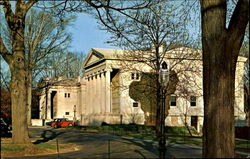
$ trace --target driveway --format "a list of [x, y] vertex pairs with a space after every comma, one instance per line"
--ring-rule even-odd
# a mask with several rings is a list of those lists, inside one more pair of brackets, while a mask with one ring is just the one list
[[[38, 142], [56, 142], [57, 139], [59, 144], [64, 144], [71, 143], [79, 145], [79, 150], [73, 152], [54, 154], [50, 155], [36, 156], [14, 157], [16, 158], [35, 159], [51, 159], [58, 158], [63, 159], [98, 158], [158, 158], [158, 151], [157, 149], [158, 143], [153, 141], [149, 141], [125, 138], [105, 133], [91, 132], [85, 132], [81, 130], [64, 129], [44, 128], [30, 128], [30, 134], [32, 138]], [[201, 148], [175, 144], [168, 144], [167, 149], [166, 157], [171, 158], [201, 158]]]

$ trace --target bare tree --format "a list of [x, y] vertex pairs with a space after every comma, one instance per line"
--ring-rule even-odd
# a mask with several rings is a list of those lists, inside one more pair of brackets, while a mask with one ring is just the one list
[[10, 89], [11, 93], [12, 115], [12, 124], [13, 128], [12, 141], [14, 143], [30, 143], [28, 134], [27, 115], [27, 103], [28, 99], [27, 90], [27, 77], [28, 79], [26, 68], [27, 64], [25, 61], [25, 45], [24, 41], [25, 27], [25, 21], [26, 15], [29, 10], [34, 4], [37, 1], [31, 0], [27, 2], [19, 0], [15, 2], [15, 8], [14, 12], [11, 7], [12, 7], [10, 1], [0, 1], [0, 5], [4, 8], [4, 17], [7, 22], [8, 27], [10, 32], [12, 42], [11, 45], [11, 50], [6, 47], [2, 38], [2, 34], [1, 32], [0, 47], [0, 52], [2, 56], [8, 64], [10, 68], [11, 72], [11, 76]]
[[[11, 80], [10, 84], [12, 107], [12, 115], [13, 135], [12, 137], [13, 143], [30, 143], [28, 135], [27, 119], [28, 103], [28, 94], [29, 78], [27, 69], [28, 67], [28, 62], [24, 59], [26, 58], [25, 51], [25, 29], [26, 25], [25, 20], [26, 20], [26, 16], [31, 7], [38, 1], [36, 0], [28, 0], [30, 1], [18, 0], [16, 1], [14, 10], [11, 8], [13, 7], [9, 0], [0, 1], [0, 4], [3, 8], [4, 12], [4, 16], [3, 16], [7, 23], [7, 27], [9, 31], [11, 42], [11, 46], [6, 45], [6, 41], [3, 39], [4, 35], [1, 31], [0, 48], [0, 52], [5, 61], [7, 62], [10, 68], [11, 74]], [[91, 7], [98, 8], [110, 8], [115, 9], [119, 11], [127, 9], [137, 9], [139, 8], [138, 4], [133, 7], [124, 7], [122, 6], [117, 8], [111, 5], [110, 1], [105, 1], [105, 6], [102, 2], [104, 1], [83, 1], [84, 6], [87, 8]], [[55, 7], [62, 5], [64, 10], [67, 4], [71, 4], [66, 1], [46, 8], [55, 9], [56, 11]], [[58, 14], [59, 17], [62, 18], [64, 14]]]
[[214, 0], [212, 1], [200, 0], [201, 10], [202, 18], [201, 16], [202, 32], [203, 66], [203, 81], [204, 103], [204, 114], [203, 149], [203, 157], [214, 158], [233, 158], [235, 154], [234, 125], [234, 108], [235, 72], [237, 60], [244, 36], [246, 27], [249, 21], [249, 0], [238, 0], [236, 6], [230, 19], [228, 28], [226, 24], [227, 4], [227, 0]]
[[[32, 82], [34, 85], [35, 81], [34, 80], [41, 70], [41, 65], [46, 62], [50, 54], [58, 54], [66, 52], [67, 48], [69, 47], [69, 43], [71, 40], [70, 35], [66, 31], [66, 27], [70, 25], [70, 22], [75, 18], [71, 16], [69, 17], [65, 16], [63, 20], [56, 18], [52, 16], [48, 13], [43, 10], [42, 11], [31, 9], [27, 14], [26, 20], [25, 37], [25, 59], [27, 62], [27, 67], [26, 67], [28, 75], [27, 82], [28, 86], [28, 125], [32, 124], [31, 123], [31, 116], [32, 86]], [[11, 46], [11, 39], [6, 23], [2, 28], [2, 32], [6, 34], [4, 37], [6, 42], [5, 43], [7, 46]], [[4, 20], [2, 24], [4, 25]]]
[[42, 70], [38, 69], [41, 64], [44, 63], [47, 58], [50, 54], [58, 54], [65, 51], [69, 46], [71, 39], [70, 35], [66, 31], [66, 27], [70, 25], [74, 17], [66, 17], [62, 20], [58, 19], [43, 11], [30, 10], [26, 19], [26, 23], [25, 38], [27, 67], [28, 76], [27, 80], [28, 80], [28, 119], [28, 124], [31, 125], [31, 112], [32, 90], [32, 83], [34, 75], [34, 71], [38, 72]]
[[[96, 17], [105, 30], [109, 32], [113, 35], [108, 42], [125, 49], [125, 53], [122, 55], [117, 55], [121, 60], [123, 71], [131, 71], [142, 72], [145, 70], [141, 67], [147, 66], [154, 75], [149, 78], [153, 78], [155, 83], [155, 96], [156, 100], [154, 113], [156, 112], [156, 129], [158, 132], [160, 123], [159, 119], [160, 113], [159, 103], [161, 86], [158, 80], [160, 67], [162, 62], [167, 59], [167, 51], [183, 46], [190, 46], [187, 33], [184, 21], [189, 18], [179, 12], [182, 7], [182, 3], [178, 3], [175, 7], [173, 2], [159, 0], [150, 3], [150, 5], [146, 8], [138, 10], [130, 10], [126, 12], [118, 13], [112, 10], [106, 10], [96, 9]], [[177, 63], [190, 56], [190, 54], [182, 55]], [[174, 67], [176, 64], [172, 63], [170, 67]]]
[[85, 55], [81, 53], [67, 53], [61, 52], [61, 53], [49, 55], [43, 64], [44, 65], [41, 65], [39, 69], [40, 69], [38, 76], [40, 78], [48, 77], [49, 78], [59, 77], [74, 78], [78, 77], [83, 75], [82, 68], [82, 63], [85, 57]]

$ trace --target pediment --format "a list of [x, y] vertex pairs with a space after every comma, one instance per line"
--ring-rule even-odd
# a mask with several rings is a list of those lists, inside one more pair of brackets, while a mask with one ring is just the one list
[[96, 51], [93, 49], [92, 49], [88, 55], [83, 65], [84, 65], [84, 67], [92, 64], [104, 58], [104, 56], [100, 53]]

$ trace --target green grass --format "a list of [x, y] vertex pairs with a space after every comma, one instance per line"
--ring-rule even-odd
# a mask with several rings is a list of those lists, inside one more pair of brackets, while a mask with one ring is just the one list
[[[30, 146], [23, 145], [7, 144], [1, 144], [1, 150], [8, 151], [22, 151], [28, 148], [30, 148]], [[46, 143], [38, 143], [40, 144], [31, 145], [35, 147], [33, 148], [44, 149], [51, 149], [53, 150], [57, 149], [56, 145], [54, 145]], [[59, 146], [59, 150], [60, 149], [64, 148], [64, 146]]]
[[236, 143], [236, 150], [237, 148], [244, 149], [248, 149], [250, 152], [250, 141], [245, 139], [240, 139], [236, 138], [235, 145]]
[[1, 150], [10, 151], [21, 151], [26, 149], [28, 147], [26, 146], [21, 145], [17, 145], [7, 144], [9, 145], [5, 144], [1, 144]]
[[[53, 150], [57, 149], [57, 146], [55, 145], [50, 144], [46, 143], [41, 143], [36, 145], [37, 148], [48, 149], [53, 149]], [[59, 149], [64, 148], [64, 147], [59, 145]]]
[[193, 146], [202, 146], [202, 139], [201, 137], [197, 137], [183, 136], [170, 136], [172, 137], [168, 137], [168, 141], [171, 143], [184, 144], [190, 145]]
[[166, 127], [166, 129], [167, 133], [171, 135], [182, 136], [191, 136], [190, 133], [191, 131], [192, 136], [201, 136], [201, 134], [197, 132], [195, 128], [193, 127], [187, 127], [183, 126], [181, 127], [174, 126], [170, 127]]

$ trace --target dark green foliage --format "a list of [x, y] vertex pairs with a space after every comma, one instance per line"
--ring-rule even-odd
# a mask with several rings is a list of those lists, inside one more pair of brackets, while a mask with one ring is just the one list
[[[134, 124], [127, 124], [129, 125], [121, 124], [115, 124], [115, 125], [95, 126], [80, 126], [78, 127], [85, 131], [90, 131], [110, 133], [116, 135], [135, 138], [139, 139], [150, 140], [157, 140], [155, 132], [155, 126], [138, 125]], [[182, 137], [185, 136], [189, 136], [191, 137], [187, 129], [187, 127], [169, 127], [167, 126], [166, 128], [167, 132], [167, 136], [178, 136]], [[200, 135], [193, 127], [189, 127], [192, 133], [192, 135]]]
[[[149, 116], [146, 120], [146, 124], [153, 125], [155, 124], [156, 113], [157, 105], [157, 88], [156, 86], [158, 78], [158, 75], [154, 73], [142, 73], [141, 80], [139, 81], [134, 81], [130, 84], [129, 89], [129, 94], [132, 99], [136, 101], [140, 101], [141, 103], [141, 107], [144, 112], [149, 112]], [[174, 93], [176, 89], [176, 86], [179, 80], [178, 79], [177, 74], [173, 71], [170, 72], [169, 84], [167, 88], [166, 107], [166, 114], [168, 114], [169, 105], [170, 95]]]

